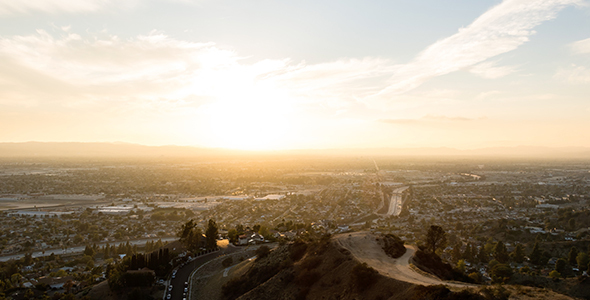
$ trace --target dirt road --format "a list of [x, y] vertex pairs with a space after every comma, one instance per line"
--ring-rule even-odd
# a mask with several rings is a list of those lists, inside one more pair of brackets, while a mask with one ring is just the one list
[[442, 284], [447, 286], [460, 288], [471, 287], [477, 287], [475, 285], [464, 283], [443, 281], [433, 275], [423, 274], [413, 270], [410, 266], [409, 260], [413, 255], [416, 250], [413, 246], [406, 245], [407, 252], [401, 257], [396, 260], [386, 254], [376, 240], [376, 236], [367, 232], [356, 232], [337, 235], [335, 238], [342, 247], [349, 250], [356, 259], [367, 264], [384, 275], [401, 281], [424, 285], [435, 285]]

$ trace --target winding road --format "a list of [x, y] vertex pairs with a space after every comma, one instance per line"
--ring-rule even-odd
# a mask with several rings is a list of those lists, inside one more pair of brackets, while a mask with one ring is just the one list
[[444, 281], [434, 276], [426, 273], [418, 272], [411, 268], [409, 260], [414, 254], [416, 250], [415, 246], [406, 245], [406, 253], [399, 258], [395, 259], [386, 254], [376, 240], [376, 236], [368, 232], [355, 232], [337, 235], [334, 238], [342, 247], [350, 251], [355, 258], [362, 263], [366, 263], [383, 275], [397, 280], [422, 285], [438, 285], [440, 284], [452, 287], [462, 288], [471, 287], [476, 287], [476, 285], [458, 282], [454, 282]]

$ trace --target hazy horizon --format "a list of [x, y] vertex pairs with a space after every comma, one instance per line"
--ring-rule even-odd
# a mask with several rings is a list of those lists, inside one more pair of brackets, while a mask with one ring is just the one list
[[543, 159], [586, 160], [590, 159], [590, 147], [540, 147], [526, 146], [504, 147], [493, 147], [469, 149], [460, 149], [448, 147], [419, 147], [343, 148], [268, 150], [244, 150], [171, 145], [155, 146], [118, 142], [108, 143], [62, 142], [39, 142], [5, 143], [0, 142], [0, 158], [33, 158], [54, 157], [58, 158], [77, 157], [113, 157], [130, 158], [134, 157], [149, 158], [167, 157], [171, 158], [192, 157], [231, 157], [235, 158], [244, 157], [276, 156], [285, 158], [334, 156], [341, 157], [374, 157], [425, 158], [454, 158], [495, 159]]
[[153, 146], [173, 145], [248, 150], [430, 148], [476, 149], [494, 147], [590, 147], [590, 34], [590, 2], [583, 0], [512, 0], [458, 1], [451, 5], [437, 1], [325, 1], [270, 2], [266, 1], [187, 1], [165, 0], [147, 1], [49, 0], [38, 2], [0, 1], [0, 142], [120, 142]]

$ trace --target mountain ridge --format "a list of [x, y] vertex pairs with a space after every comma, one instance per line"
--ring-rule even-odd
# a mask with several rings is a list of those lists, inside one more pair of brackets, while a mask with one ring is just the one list
[[138, 144], [118, 142], [0, 142], [0, 157], [162, 157], [224, 156], [295, 155], [323, 155], [346, 156], [387, 156], [444, 157], [481, 157], [550, 158], [565, 158], [590, 159], [590, 147], [548, 147], [526, 146], [504, 147], [489, 147], [464, 150], [448, 147], [371, 148], [314, 149], [270, 150], [259, 151], [218, 148], [206, 148], [202, 147], [169, 145], [159, 146], [150, 146]]

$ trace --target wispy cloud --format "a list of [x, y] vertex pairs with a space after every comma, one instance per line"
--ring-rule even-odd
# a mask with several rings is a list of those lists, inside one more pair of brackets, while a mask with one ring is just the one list
[[414, 119], [380, 119], [379, 122], [383, 123], [403, 125], [406, 124], [433, 124], [445, 122], [445, 123], [454, 122], [464, 122], [482, 120], [486, 119], [486, 117], [472, 118], [457, 116], [430, 115], [425, 116], [420, 118]]
[[[379, 77], [383, 81], [392, 71], [392, 65], [388, 60], [371, 58], [361, 59], [344, 59], [321, 64], [292, 63], [287, 59], [263, 60], [247, 64], [234, 52], [219, 48], [213, 43], [196, 43], [175, 39], [155, 30], [148, 34], [125, 39], [105, 32], [78, 34], [69, 27], [55, 27], [57, 34], [38, 29], [35, 34], [0, 38], [0, 64], [6, 67], [0, 69], [0, 80], [14, 85], [0, 93], [0, 102], [16, 104], [14, 92], [18, 90], [23, 96], [17, 98], [44, 99], [52, 98], [66, 106], [85, 105], [109, 102], [130, 106], [155, 106], [159, 109], [163, 102], [175, 107], [182, 105], [192, 105], [196, 102], [226, 98], [256, 99], [269, 90], [280, 90], [281, 101], [291, 98], [301, 103], [335, 109], [345, 107], [357, 98], [374, 93], [383, 86], [383, 82], [377, 84]], [[11, 95], [6, 94], [10, 89]]]
[[60, 12], [71, 13], [79, 13], [101, 11], [114, 8], [122, 8], [135, 6], [139, 0], [73, 0], [28, 0], [24, 1], [0, 0], [0, 14], [19, 14], [35, 12], [56, 13]]
[[[581, 0], [506, 0], [483, 14], [467, 27], [459, 29], [457, 33], [433, 44], [420, 53], [413, 61], [405, 65], [401, 65], [390, 80], [390, 85], [378, 93], [375, 97], [389, 97], [404, 93], [419, 86], [431, 78], [443, 75], [476, 65], [498, 55], [514, 50], [528, 41], [530, 36], [534, 34], [533, 28], [546, 21], [555, 18], [560, 10], [569, 5], [580, 4]], [[506, 69], [496, 69], [491, 76], [497, 76], [510, 70]]]
[[471, 73], [486, 79], [495, 79], [503, 77], [513, 73], [517, 71], [517, 68], [513, 66], [497, 66], [497, 62], [489, 61], [491, 62], [485, 61], [487, 62], [480, 63], [472, 67], [470, 70]]
[[590, 69], [583, 66], [579, 66], [574, 64], [570, 67], [566, 68], [560, 68], [553, 77], [556, 79], [567, 83], [576, 84], [583, 84], [590, 83]]
[[[83, 37], [77, 34], [64, 31], [59, 37], [42, 30], [33, 35], [0, 38], [0, 62], [4, 67], [0, 69], [0, 77], [12, 84], [11, 92], [19, 91], [28, 96], [24, 98], [54, 98], [65, 106], [76, 105], [85, 102], [113, 102], [142, 103], [172, 101], [177, 105], [179, 100], [194, 101], [195, 97], [206, 98], [224, 89], [223, 83], [235, 76], [237, 67], [243, 75], [241, 81], [263, 73], [268, 66], [261, 64], [241, 66], [237, 63], [239, 59], [233, 52], [220, 49], [211, 43], [194, 43], [172, 39], [158, 32], [126, 39], [104, 33], [92, 34]], [[34, 90], [37, 95], [30, 95]]]
[[[478, 17], [472, 24], [453, 35], [429, 46], [409, 63], [400, 65], [381, 58], [344, 59], [318, 64], [294, 63], [287, 59], [262, 60], [254, 63], [246, 63], [234, 52], [222, 49], [211, 43], [197, 43], [175, 39], [156, 31], [147, 34], [125, 39], [105, 32], [78, 34], [70, 27], [57, 28], [60, 32], [54, 35], [39, 29], [36, 34], [0, 38], [0, 83], [11, 87], [0, 92], [0, 101], [14, 103], [27, 98], [27, 105], [50, 98], [67, 106], [109, 102], [131, 105], [160, 107], [164, 104], [174, 107], [185, 105], [195, 106], [215, 98], [230, 98], [257, 99], [260, 94], [268, 99], [290, 99], [304, 105], [320, 106], [337, 111], [362, 103], [369, 104], [375, 96], [379, 102], [390, 101], [391, 96], [405, 93], [434, 77], [465, 69], [485, 78], [497, 78], [515, 71], [514, 67], [500, 65], [487, 59], [518, 48], [534, 33], [531, 29], [544, 21], [552, 19], [563, 6], [577, 4], [579, 0], [507, 0]], [[113, 4], [112, 0], [94, 0], [80, 1], [68, 6], [66, 0], [26, 1], [22, 2], [0, 0], [0, 12], [23, 12], [29, 10], [58, 11], [92, 10]]]
[[578, 41], [577, 41], [569, 45], [573, 53], [578, 54], [585, 54], [590, 53], [590, 38], [582, 40]]

